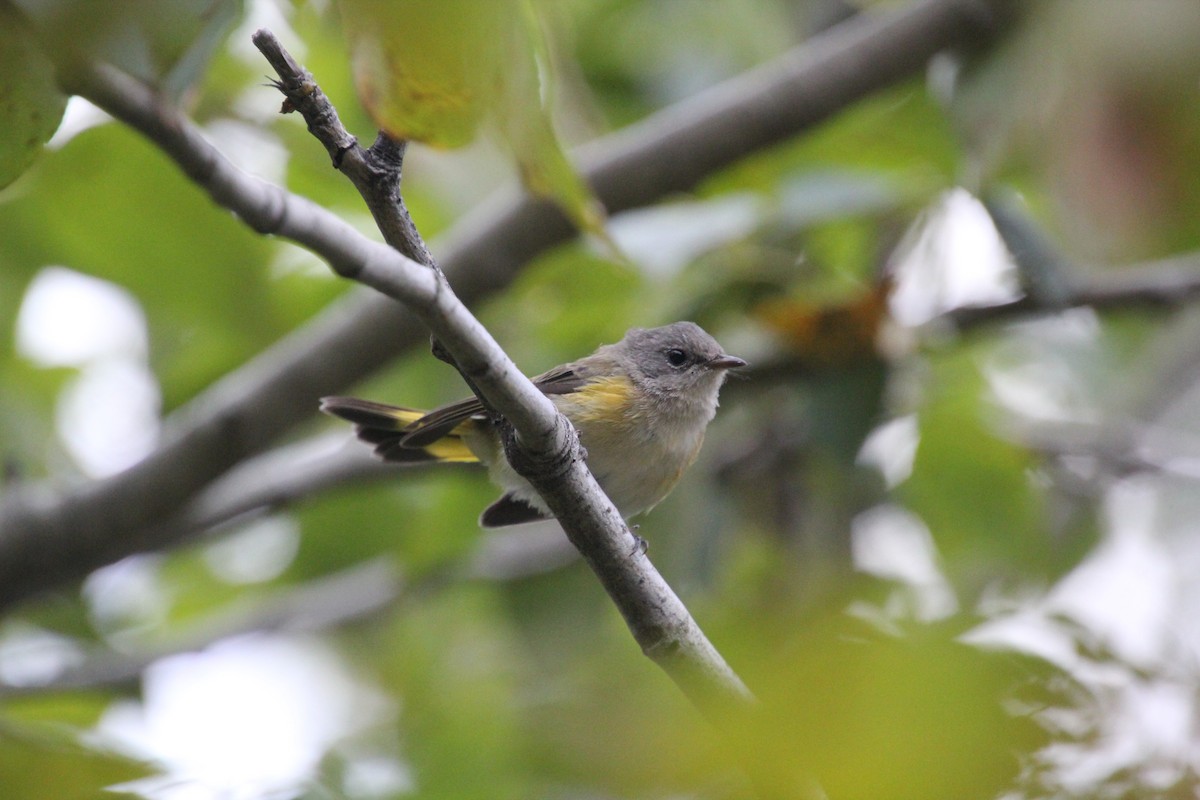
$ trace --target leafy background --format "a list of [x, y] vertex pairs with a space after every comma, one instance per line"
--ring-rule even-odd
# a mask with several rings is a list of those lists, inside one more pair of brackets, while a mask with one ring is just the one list
[[[126, 559], [10, 612], [0, 624], [0, 782], [7, 798], [94, 797], [106, 786], [158, 798], [683, 797], [798, 796], [815, 776], [830, 797], [1192, 797], [1197, 777], [1197, 453], [1196, 316], [1180, 290], [1164, 304], [1060, 308], [1062, 292], [1108, 280], [1200, 270], [1200, 11], [1190, 2], [1096, 3], [1029, 2], [994, 47], [937, 57], [922, 74], [846, 109], [816, 129], [710, 177], [695, 192], [610, 219], [605, 232], [544, 254], [476, 313], [531, 374], [617, 338], [630, 326], [694, 318], [755, 367], [730, 383], [698, 465], [641, 527], [652, 558], [762, 704], [760, 714], [725, 725], [702, 719], [638, 650], [603, 593], [553, 529], [483, 535], [474, 520], [495, 493], [481, 474], [463, 470], [410, 471], [313, 492], [286, 507], [212, 531], [188, 546]], [[0, 431], [8, 483], [68, 489], [128, 467], [149, 452], [196, 395], [352, 291], [309, 253], [256, 235], [209, 201], [146, 140], [74, 100], [44, 152], [64, 99], [34, 79], [0, 95], [32, 134], [3, 140], [4, 169], [23, 174], [0, 193]], [[522, 53], [553, 76], [552, 105], [524, 94], [532, 135], [495, 121], [462, 150], [414, 147], [405, 166], [404, 198], [436, 254], [440, 236], [515, 174], [513, 151], [545, 134], [548, 107], [567, 145], [596, 138], [774, 57], [860, 8], [846, 2], [571, 0], [530, 5], [537, 27]], [[368, 142], [377, 123], [356, 98], [352, 53], [335, 7], [313, 2], [125, 3], [118, 9], [23, 0], [1, 3], [0, 63], [20, 63], [41, 79], [61, 51], [107, 60], [177, 97], [230, 159], [371, 229], [358, 197], [264, 82], [248, 33], [267, 24], [313, 72], [351, 130]], [[352, 391], [414, 406], [456, 399], [464, 389], [450, 370], [415, 350]], [[289, 440], [327, 453], [350, 446], [345, 428], [315, 415]], [[1019, 228], [1016, 264], [979, 199]], [[591, 213], [569, 176], [552, 191], [583, 221]], [[1029, 299], [1026, 313], [958, 314], [961, 307], [1006, 304]], [[402, 6], [347, 3], [369, 19]]]

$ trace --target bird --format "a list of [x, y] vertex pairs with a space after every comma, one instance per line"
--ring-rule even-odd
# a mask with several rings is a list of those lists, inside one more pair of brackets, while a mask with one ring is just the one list
[[[682, 321], [659, 327], [630, 329], [619, 342], [600, 346], [594, 353], [544, 372], [531, 380], [575, 426], [593, 476], [626, 520], [650, 510], [666, 497], [699, 454], [707, 427], [717, 411], [719, 391], [731, 369], [747, 366], [743, 359], [725, 353], [715, 339], [694, 322]], [[320, 410], [356, 424], [357, 438], [374, 446], [374, 453], [385, 461], [405, 463], [424, 462], [482, 463], [504, 494], [483, 511], [478, 522], [487, 529], [553, 518], [553, 514], [531, 484], [511, 467], [504, 455], [496, 417], [489, 415], [479, 398], [471, 397], [428, 412], [346, 396], [322, 397]]]

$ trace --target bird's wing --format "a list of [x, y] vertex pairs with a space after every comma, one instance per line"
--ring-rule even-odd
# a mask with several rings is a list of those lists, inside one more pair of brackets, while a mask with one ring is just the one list
[[477, 398], [472, 397], [436, 409], [409, 424], [405, 429], [405, 434], [401, 441], [403, 447], [419, 448], [424, 447], [444, 437], [465, 421], [484, 411], [484, 407]]
[[549, 371], [533, 379], [533, 383], [545, 394], [552, 395], [570, 394], [578, 390], [593, 379], [586, 368], [578, 367], [574, 365], [566, 365]]
[[[405, 447], [419, 448], [427, 446], [453, 431], [461, 423], [486, 411], [477, 397], [471, 397], [436, 409], [408, 424], [401, 444]], [[576, 391], [588, 382], [587, 371], [570, 364], [553, 369], [534, 378], [533, 383], [546, 395], [568, 394]]]

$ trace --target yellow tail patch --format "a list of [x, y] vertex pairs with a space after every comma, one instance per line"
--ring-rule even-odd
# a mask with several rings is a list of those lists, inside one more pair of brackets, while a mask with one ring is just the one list
[[396, 430], [401, 430], [425, 416], [427, 412], [421, 410], [393, 407], [386, 412], [388, 416], [396, 421]]
[[427, 416], [429, 412], [384, 404], [352, 397], [322, 397], [321, 409], [327, 413], [355, 423], [359, 439], [375, 445], [377, 454], [388, 460], [404, 462], [422, 459], [409, 457], [422, 453], [438, 461], [460, 463], [475, 463], [480, 461], [464, 440], [464, 436], [476, 422], [467, 419], [439, 439], [424, 446], [407, 448], [400, 445], [410, 426]]
[[[479, 459], [471, 450], [464, 440], [463, 435], [471, 425], [476, 424], [471, 420], [466, 420], [440, 439], [418, 449], [422, 450], [439, 461], [450, 463], [478, 463]], [[423, 418], [428, 412], [418, 410], [397, 408], [389, 414], [396, 419], [399, 431]]]
[[458, 433], [459, 429], [464, 427], [460, 425], [455, 431], [421, 449], [440, 461], [452, 463], [477, 463], [479, 460]]

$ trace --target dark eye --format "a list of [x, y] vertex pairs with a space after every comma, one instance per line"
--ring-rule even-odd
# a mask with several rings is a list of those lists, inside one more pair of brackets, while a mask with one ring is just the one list
[[687, 355], [683, 350], [677, 349], [671, 349], [666, 352], [666, 357], [669, 364], [674, 367], [682, 367], [688, 360]]

